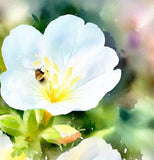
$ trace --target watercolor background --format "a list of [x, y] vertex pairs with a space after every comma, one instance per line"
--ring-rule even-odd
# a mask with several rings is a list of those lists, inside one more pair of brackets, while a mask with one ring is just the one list
[[[4, 39], [9, 33], [10, 30], [20, 24], [28, 24], [34, 26], [43, 33], [49, 22], [61, 15], [68, 14], [72, 14], [81, 17], [87, 22], [92, 22], [98, 25], [102, 29], [105, 34], [106, 40], [106, 46], [109, 46], [115, 49], [118, 55], [120, 60], [117, 68], [122, 68], [122, 77], [119, 84], [109, 93], [102, 100], [97, 108], [84, 112], [73, 112], [64, 116], [58, 116], [55, 121], [72, 125], [73, 126], [86, 129], [86, 132], [83, 132], [83, 136], [87, 137], [93, 134], [102, 134], [101, 131], [108, 130], [108, 131], [114, 128], [114, 131], [108, 134], [105, 134], [104, 138], [107, 142], [112, 144], [113, 148], [118, 148], [123, 158], [127, 159], [140, 160], [143, 153], [147, 156], [146, 160], [154, 160], [154, 0], [106, 0], [80, 0], [76, 1], [72, 0], [32, 0], [0, 0], [0, 48]], [[58, 155], [59, 151], [57, 147], [44, 144], [44, 153], [55, 157]], [[7, 106], [1, 97], [0, 102], [0, 114], [5, 114]], [[5, 71], [5, 66], [0, 53], [0, 72]]]

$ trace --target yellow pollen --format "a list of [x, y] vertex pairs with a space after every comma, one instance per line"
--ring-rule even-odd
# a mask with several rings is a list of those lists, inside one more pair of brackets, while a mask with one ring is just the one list
[[59, 73], [60, 73], [58, 65], [55, 63], [54, 64], [54, 68], [58, 74]]
[[45, 64], [48, 69], [50, 69], [52, 67], [52, 63], [50, 61], [47, 57], [42, 58], [44, 59]]
[[[72, 78], [73, 67], [68, 67], [66, 71], [62, 74], [63, 73], [60, 73], [58, 65], [55, 62], [54, 64], [54, 70], [50, 70], [49, 72], [47, 68], [44, 69], [44, 73], [46, 78], [46, 83], [42, 85], [41, 90], [41, 92], [44, 98], [52, 103], [54, 103], [62, 101], [73, 101], [75, 97], [74, 96], [74, 89], [72, 88], [75, 84], [76, 83], [80, 80], [81, 76], [78, 76], [74, 78]], [[49, 59], [47, 60], [46, 56], [45, 58], [44, 56], [44, 61], [45, 61], [50, 63]], [[51, 75], [52, 72], [52, 77]]]
[[36, 60], [33, 64], [33, 66], [38, 66], [40, 62], [40, 60]]

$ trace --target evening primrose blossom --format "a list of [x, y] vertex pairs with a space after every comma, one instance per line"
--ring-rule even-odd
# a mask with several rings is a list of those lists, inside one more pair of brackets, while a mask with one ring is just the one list
[[121, 156], [119, 152], [116, 150], [112, 149], [111, 145], [106, 143], [103, 139], [96, 137], [92, 137], [90, 138], [84, 139], [79, 145], [71, 149], [67, 152], [65, 152], [61, 155], [59, 156], [57, 160], [121, 160]]
[[24, 153], [18, 157], [14, 157], [14, 159], [11, 155], [11, 154], [13, 151], [12, 146], [13, 148], [13, 145], [11, 141], [8, 136], [4, 135], [0, 130], [0, 159], [3, 160], [29, 160], [25, 155]]
[[95, 24], [91, 23], [84, 24], [84, 22], [81, 18], [71, 15], [66, 15], [58, 18], [49, 23], [49, 24], [45, 30], [44, 34], [42, 34], [32, 26], [25, 25], [21, 25], [12, 30], [9, 35], [4, 41], [2, 47], [2, 55], [7, 69], [8, 70], [1, 75], [1, 94], [6, 103], [11, 107], [22, 110], [42, 108], [54, 115], [66, 114], [72, 111], [84, 111], [96, 107], [99, 102], [105, 94], [115, 87], [121, 76], [121, 71], [118, 69], [114, 70], [114, 68], [118, 63], [119, 60], [116, 53], [113, 49], [104, 46], [105, 40], [103, 32]]

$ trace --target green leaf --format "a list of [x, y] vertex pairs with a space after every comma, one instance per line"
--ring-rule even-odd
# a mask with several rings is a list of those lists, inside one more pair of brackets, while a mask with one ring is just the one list
[[40, 124], [43, 118], [44, 114], [44, 110], [42, 109], [36, 109], [35, 112], [37, 123]]
[[23, 153], [32, 160], [40, 160], [41, 154], [42, 154], [40, 142], [38, 138], [39, 137], [35, 137], [32, 142], [30, 142], [26, 141], [24, 136], [19, 136], [15, 138], [15, 145], [13, 147], [14, 150], [12, 154], [13, 157], [17, 156], [17, 157], [21, 155]]
[[47, 141], [47, 142], [52, 143], [56, 143], [57, 145], [59, 139], [60, 140], [62, 138], [60, 134], [57, 130], [52, 127], [50, 127], [46, 129], [41, 133], [41, 137]]
[[25, 110], [23, 117], [23, 121], [25, 129], [25, 131], [27, 134], [31, 134], [35, 133], [38, 129], [39, 124], [38, 124], [36, 119], [35, 110], [27, 110], [26, 112]]
[[20, 156], [24, 151], [24, 154], [27, 150], [29, 145], [29, 142], [25, 141], [25, 138], [23, 136], [19, 136], [15, 138], [15, 145], [13, 147], [14, 151], [12, 152], [12, 156], [15, 157], [16, 156]]
[[29, 143], [28, 149], [25, 154], [28, 155], [26, 156], [33, 160], [40, 160], [42, 153], [40, 142], [38, 138], [37, 137], [32, 141], [34, 142]]
[[14, 136], [18, 136], [22, 134], [23, 134], [22, 131], [23, 124], [21, 119], [20, 116], [16, 115], [2, 115], [4, 116], [0, 116], [0, 126], [3, 131], [10, 135]]
[[5, 71], [7, 70], [2, 57], [1, 52], [0, 54], [0, 74]]
[[40, 140], [39, 141], [38, 136], [35, 137], [31, 140], [33, 141], [27, 141], [27, 139], [23, 136], [19, 136], [15, 138], [15, 143], [13, 148], [14, 150], [12, 154], [13, 157], [18, 156], [19, 156], [23, 153], [32, 160], [40, 160], [41, 155], [42, 153], [41, 149]]
[[52, 126], [54, 118], [54, 116], [50, 117], [47, 123], [47, 127], [48, 127]]

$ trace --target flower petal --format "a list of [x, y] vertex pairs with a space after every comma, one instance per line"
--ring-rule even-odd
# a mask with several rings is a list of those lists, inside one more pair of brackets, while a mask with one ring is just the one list
[[[88, 24], [84, 25], [84, 21], [80, 18], [72, 15], [64, 15], [66, 16], [62, 16], [55, 20], [50, 23], [47, 27], [44, 34], [45, 42], [46, 46], [47, 44], [47, 49], [45, 53], [49, 56], [48, 57], [58, 64], [58, 66], [62, 69], [67, 67], [69, 62], [71, 65], [72, 65], [79, 61], [81, 55], [84, 54], [95, 51], [100, 50], [104, 44], [105, 41], [103, 33], [97, 26], [91, 23], [86, 23]], [[76, 54], [75, 60], [76, 58], [76, 61], [74, 61], [70, 63], [71, 60]]]
[[38, 95], [39, 84], [31, 74], [29, 74], [27, 70], [21, 69], [19, 70], [14, 70], [12, 71], [8, 70], [8, 71], [3, 73], [0, 78], [1, 78], [1, 94], [3, 98], [7, 103], [9, 106], [14, 108], [24, 110], [29, 109], [33, 109], [36, 103], [38, 103], [40, 97]]
[[80, 107], [78, 108], [75, 109], [77, 110], [88, 110], [97, 106], [99, 102], [103, 97], [106, 93], [113, 89], [119, 81], [121, 76], [121, 70], [117, 69], [118, 70], [108, 72], [80, 86], [74, 93], [76, 97], [79, 97], [77, 103], [78, 103]]
[[38, 103], [38, 107], [36, 106], [34, 107], [39, 108], [39, 107], [43, 108], [49, 112], [54, 116], [59, 115], [66, 114], [74, 110], [75, 110], [78, 105], [76, 103], [68, 102], [64, 102], [64, 101], [62, 102], [52, 103], [46, 100], [47, 101], [43, 100]]
[[67, 16], [62, 16], [51, 22], [50, 23], [47, 27], [44, 34], [45, 44], [47, 47], [45, 52], [44, 52], [49, 59], [52, 60], [58, 64], [58, 66], [62, 66], [59, 68], [63, 69], [64, 66], [67, 62], [76, 43], [77, 37], [84, 24], [84, 22], [82, 19], [72, 15], [65, 15]]
[[24, 63], [29, 63], [26, 65], [29, 66], [28, 64], [32, 64], [34, 63], [36, 59], [35, 54], [38, 54], [38, 46], [42, 38], [42, 34], [37, 30], [34, 27], [26, 25], [21, 25], [11, 30], [10, 35], [6, 37], [3, 43], [2, 48], [2, 54], [5, 64], [8, 69], [14, 69], [15, 67], [18, 68], [22, 66], [21, 64]]
[[96, 25], [92, 23], [88, 23], [84, 25], [78, 36], [78, 38], [72, 54], [72, 56], [69, 62], [69, 66], [74, 66], [78, 64], [82, 59], [84, 57], [86, 57], [89, 61], [89, 57], [93, 56], [93, 59], [95, 55], [101, 52], [104, 46], [105, 40], [104, 35], [100, 28]]
[[8, 136], [4, 135], [0, 130], [0, 150], [3, 149], [12, 148], [13, 144], [12, 145], [11, 141]]
[[115, 51], [111, 48], [107, 47], [103, 47], [101, 51], [99, 52], [97, 52], [97, 51], [90, 54], [83, 54], [81, 57], [79, 61], [74, 67], [73, 71], [74, 77], [80, 74], [81, 75], [81, 79], [79, 83], [76, 85], [78, 86], [82, 83], [84, 83], [97, 77], [108, 72], [112, 71], [117, 64], [118, 64], [119, 60], [117, 55]]
[[121, 160], [121, 157], [118, 151], [112, 149], [111, 145], [107, 144], [103, 139], [96, 137], [90, 137], [92, 138], [85, 139], [77, 146], [71, 149], [67, 152], [65, 152], [60, 156], [59, 156], [57, 160], [72, 160], [74, 159], [79, 160], [83, 159], [84, 160]]

